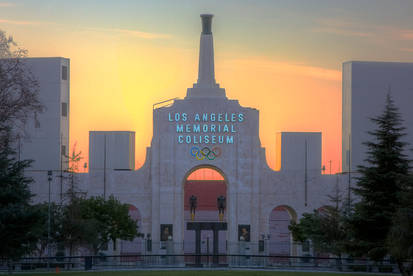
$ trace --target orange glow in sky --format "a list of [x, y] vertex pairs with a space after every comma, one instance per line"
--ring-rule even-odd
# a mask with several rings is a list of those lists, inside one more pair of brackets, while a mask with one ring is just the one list
[[322, 163], [328, 172], [339, 172], [341, 156], [341, 63], [351, 60], [413, 61], [413, 25], [410, 12], [413, 8], [413, 3], [406, 1], [395, 6], [392, 1], [378, 0], [374, 6], [368, 1], [327, 1], [248, 1], [244, 0], [206, 1], [193, 0], [189, 2], [156, 0], [150, 1], [108, 1], [100, 0], [78, 1], [0, 1], [0, 28], [9, 34], [34, 57], [48, 57], [59, 56], [69, 58], [71, 66], [70, 93], [70, 147], [76, 143], [86, 163], [88, 159], [88, 131], [120, 130], [136, 132], [136, 168], [141, 167], [145, 159], [146, 147], [150, 146], [152, 135], [152, 105], [163, 100], [186, 97], [186, 91], [197, 79], [199, 40], [201, 28], [199, 13], [215, 13], [212, 28], [214, 36], [216, 81], [225, 89], [228, 99], [238, 99], [242, 106], [257, 108], [260, 113], [260, 138], [262, 146], [266, 148], [266, 158], [270, 167], [275, 168], [276, 133], [283, 131], [322, 132]]
[[[186, 96], [186, 87], [191, 87], [197, 76], [197, 50], [191, 52], [181, 49], [144, 47], [138, 48], [118, 45], [115, 51], [102, 46], [100, 50], [84, 49], [78, 58], [71, 58], [71, 122], [70, 135], [71, 143], [77, 142], [87, 161], [88, 143], [88, 130], [129, 130], [136, 131], [136, 168], [142, 166], [145, 159], [145, 152], [152, 136], [152, 104], [167, 99]], [[240, 100], [240, 105], [257, 108], [260, 112], [260, 137], [262, 145], [266, 148], [268, 165], [275, 167], [275, 134], [280, 131], [321, 131], [323, 135], [323, 165], [332, 160], [333, 172], [338, 171], [341, 152], [341, 72], [308, 66], [276, 61], [260, 57], [245, 57], [239, 52], [239, 58], [231, 58], [221, 59], [219, 54], [216, 58], [216, 80], [226, 89], [227, 97]], [[78, 62], [88, 59], [89, 63]]]
[[[175, 97], [184, 98], [187, 90], [197, 80], [199, 33], [193, 37], [193, 48], [168, 47], [164, 41], [146, 39], [130, 40], [122, 35], [118, 36], [86, 30], [79, 33], [66, 36], [50, 38], [46, 33], [40, 34], [40, 38], [51, 43], [38, 44], [29, 32], [20, 43], [30, 50], [30, 56], [61, 56], [70, 58], [71, 66], [70, 90], [71, 95], [70, 112], [70, 145], [77, 143], [76, 149], [81, 151], [86, 163], [88, 159], [88, 131], [120, 130], [136, 132], [136, 168], [141, 167], [145, 159], [146, 147], [150, 145], [152, 134], [152, 104]], [[215, 69], [217, 82], [226, 89], [227, 98], [238, 99], [242, 106], [257, 108], [260, 112], [260, 137], [262, 146], [266, 148], [266, 158], [270, 167], [275, 168], [275, 141], [276, 133], [282, 131], [322, 131], [323, 146], [322, 159], [325, 166], [332, 159], [332, 173], [339, 169], [341, 150], [341, 71], [284, 61], [264, 56], [256, 56], [240, 51], [228, 51], [221, 50], [220, 40], [215, 37]], [[74, 47], [73, 41], [82, 46]]]

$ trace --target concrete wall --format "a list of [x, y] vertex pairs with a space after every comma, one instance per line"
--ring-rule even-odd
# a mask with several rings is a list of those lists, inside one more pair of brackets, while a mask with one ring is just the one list
[[288, 171], [304, 171], [305, 169], [313, 171], [321, 171], [321, 153], [322, 149], [321, 132], [283, 132], [276, 136], [280, 139], [281, 149], [281, 169], [283, 172]]
[[107, 169], [128, 170], [134, 170], [135, 156], [135, 132], [127, 131], [89, 131], [89, 170], [98, 170], [102, 171], [105, 167]]
[[[39, 99], [46, 108], [44, 113], [38, 114], [27, 123], [25, 130], [25, 135], [20, 140], [20, 159], [31, 159], [35, 161], [32, 166], [32, 170], [55, 170], [66, 169], [68, 165], [66, 156], [69, 152], [69, 129], [70, 107], [70, 59], [56, 57], [58, 58], [27, 58], [23, 60], [39, 82], [40, 88]], [[67, 69], [66, 79], [62, 79], [62, 69], [64, 65]]]

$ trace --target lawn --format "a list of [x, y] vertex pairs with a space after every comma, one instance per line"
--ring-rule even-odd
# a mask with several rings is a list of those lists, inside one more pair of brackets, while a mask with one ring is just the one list
[[[158, 271], [143, 270], [139, 271], [110, 271], [102, 272], [104, 271], [92, 272], [62, 272], [58, 275], [67, 276], [96, 276], [100, 275], [105, 276], [141, 276], [145, 275], [152, 276], [193, 276], [191, 275], [198, 276], [255, 276], [319, 276], [347, 276], [351, 275], [356, 276], [364, 276], [368, 275], [375, 276], [379, 275], [382, 276], [391, 275], [389, 274], [364, 274], [336, 273], [314, 272], [291, 272], [269, 271], [262, 271], [252, 270], [248, 271], [234, 270], [220, 270], [222, 271], [214, 270], [164, 270]], [[40, 276], [46, 276], [57, 275], [54, 273], [45, 273], [37, 274], [37, 273], [33, 275]]]

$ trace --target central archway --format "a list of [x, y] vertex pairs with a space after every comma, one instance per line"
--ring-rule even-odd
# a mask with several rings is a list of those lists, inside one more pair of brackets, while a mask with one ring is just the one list
[[[226, 254], [226, 249], [227, 232], [226, 230], [227, 212], [226, 207], [224, 213], [220, 218], [218, 206], [218, 197], [225, 197], [225, 204], [227, 199], [227, 181], [222, 171], [215, 167], [211, 166], [197, 166], [188, 172], [184, 181], [184, 254], [196, 254], [198, 249], [199, 254]], [[196, 206], [192, 216], [190, 198], [196, 198]], [[219, 231], [214, 234], [214, 228], [216, 232], [216, 227], [221, 227]], [[190, 227], [196, 227], [200, 228], [196, 231]], [[199, 230], [198, 237], [195, 235]], [[225, 225], [225, 230], [221, 229]], [[192, 202], [192, 208], [194, 207]]]

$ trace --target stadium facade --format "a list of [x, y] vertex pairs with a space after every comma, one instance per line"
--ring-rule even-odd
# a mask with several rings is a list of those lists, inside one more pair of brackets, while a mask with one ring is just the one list
[[[342, 174], [330, 175], [322, 174], [321, 155], [321, 132], [285, 132], [277, 134], [277, 149], [282, 158], [277, 161], [278, 171], [274, 171], [267, 165], [265, 153], [259, 138], [259, 111], [254, 108], [241, 106], [237, 100], [227, 98], [225, 90], [215, 81], [212, 24], [212, 15], [204, 14], [202, 18], [202, 30], [200, 41], [198, 80], [187, 92], [185, 97], [153, 109], [153, 134], [151, 145], [147, 148], [145, 163], [140, 169], [134, 171], [134, 132], [90, 132], [89, 172], [76, 174], [78, 188], [91, 196], [113, 195], [121, 201], [130, 205], [130, 215], [136, 219], [144, 238], [138, 238], [133, 241], [123, 241], [114, 253], [109, 245], [109, 253], [132, 254], [150, 253], [163, 254], [202, 253], [292, 255], [309, 254], [308, 249], [294, 244], [288, 226], [291, 220], [297, 221], [303, 214], [330, 204], [329, 195], [340, 193], [347, 195], [349, 186], [348, 176]], [[55, 171], [51, 187], [52, 201], [61, 202], [68, 187], [64, 181], [64, 167], [43, 167], [29, 173], [36, 181], [32, 186], [36, 202], [48, 201], [47, 169]], [[346, 112], [345, 104], [354, 104], [343, 100], [343, 123]], [[143, 241], [151, 241], [152, 247], [148, 248]], [[51, 108], [45, 113], [58, 112], [56, 108]], [[41, 70], [33, 69], [36, 76]], [[49, 126], [40, 122], [42, 128]], [[348, 78], [345, 72], [343, 83]], [[58, 149], [59, 158], [63, 155]], [[61, 93], [60, 87], [55, 93]]]

